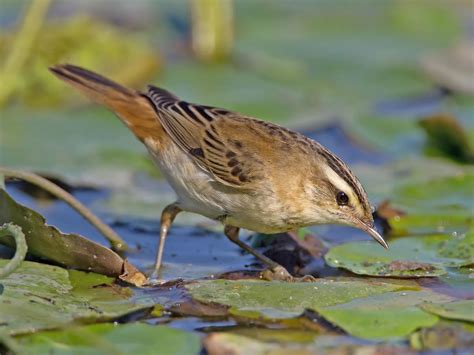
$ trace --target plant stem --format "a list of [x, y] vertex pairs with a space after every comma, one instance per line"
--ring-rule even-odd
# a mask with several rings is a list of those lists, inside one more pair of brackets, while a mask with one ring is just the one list
[[21, 229], [22, 228], [12, 223], [4, 223], [0, 228], [0, 238], [6, 236], [13, 236], [15, 240], [16, 247], [16, 251], [14, 256], [5, 266], [0, 268], [0, 279], [6, 277], [13, 272], [18, 268], [25, 257], [28, 249], [24, 234]]

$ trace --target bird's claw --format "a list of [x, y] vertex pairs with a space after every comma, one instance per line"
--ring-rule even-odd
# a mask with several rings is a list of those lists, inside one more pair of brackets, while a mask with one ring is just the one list
[[267, 269], [261, 272], [261, 278], [269, 281], [276, 281], [299, 282], [313, 282], [317, 280], [314, 276], [310, 275], [306, 275], [302, 277], [295, 277], [290, 274], [285, 268], [281, 266], [277, 266], [272, 269]]
[[261, 273], [261, 277], [266, 280], [271, 281], [275, 280], [278, 281], [293, 281], [294, 277], [283, 267], [279, 265], [271, 269], [266, 269]]
[[159, 275], [155, 270], [147, 279], [144, 285], [145, 286], [158, 286], [166, 282], [166, 281], [160, 278]]
[[304, 275], [304, 276], [297, 278], [296, 277], [294, 281], [305, 282], [313, 282], [317, 281], [317, 278], [311, 275]]

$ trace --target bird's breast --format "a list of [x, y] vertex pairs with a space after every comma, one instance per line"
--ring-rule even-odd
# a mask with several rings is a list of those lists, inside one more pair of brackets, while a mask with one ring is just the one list
[[152, 142], [145, 142], [155, 162], [174, 190], [178, 197], [177, 201], [183, 210], [200, 214], [209, 218], [217, 219], [226, 224], [262, 233], [277, 233], [296, 229], [307, 223], [303, 223], [294, 204], [289, 204], [285, 201], [280, 199], [270, 181], [266, 184], [262, 184], [259, 189], [250, 191], [225, 185], [215, 180], [212, 175], [199, 167], [190, 157], [174, 144], [169, 144], [166, 148], [159, 151], [152, 149]]

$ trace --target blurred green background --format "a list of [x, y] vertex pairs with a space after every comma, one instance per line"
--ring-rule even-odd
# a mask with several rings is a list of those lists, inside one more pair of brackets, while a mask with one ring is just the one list
[[[453, 70], [450, 51], [468, 40], [469, 18], [466, 14], [471, 5], [469, 1], [296, 1], [197, 1], [53, 1], [41, 0], [34, 2], [5, 0], [0, 5], [0, 23], [3, 29], [0, 40], [2, 86], [0, 97], [2, 113], [2, 163], [77, 177], [84, 170], [106, 168], [127, 169], [145, 167], [135, 153], [143, 151], [127, 132], [101, 108], [93, 107], [49, 73], [47, 67], [57, 63], [68, 62], [100, 72], [122, 83], [141, 89], [149, 82], [166, 88], [190, 101], [229, 108], [249, 115], [294, 126], [316, 126], [329, 121], [341, 121], [352, 136], [361, 138], [376, 149], [405, 154], [413, 147], [409, 139], [397, 140], [397, 133], [402, 129], [417, 131], [411, 119], [441, 111], [453, 111], [466, 125], [471, 111], [464, 94], [445, 100], [436, 91], [436, 84], [456, 90], [463, 85], [429, 68], [432, 62]], [[460, 65], [467, 59], [458, 57], [460, 75], [468, 78], [473, 75]]]

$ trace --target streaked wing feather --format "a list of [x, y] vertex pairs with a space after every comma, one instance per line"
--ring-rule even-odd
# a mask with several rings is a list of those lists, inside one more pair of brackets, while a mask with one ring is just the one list
[[226, 122], [230, 121], [235, 114], [223, 109], [193, 104], [183, 101], [167, 91], [153, 86], [149, 86], [148, 96], [154, 105], [160, 122], [175, 144], [191, 156], [198, 166], [211, 173], [217, 180], [226, 185], [249, 188], [259, 174], [259, 165], [257, 160], [252, 160], [248, 153], [243, 160], [243, 153], [232, 142], [232, 137], [228, 137], [225, 128]]

